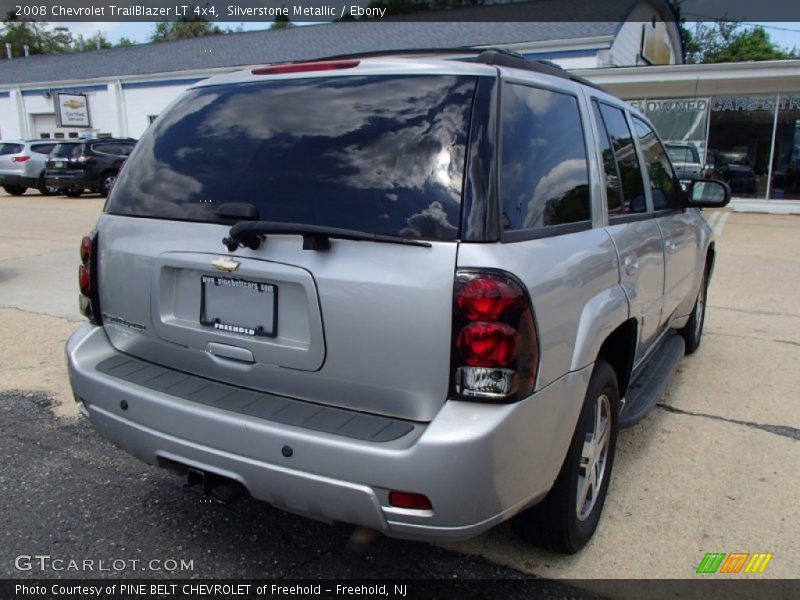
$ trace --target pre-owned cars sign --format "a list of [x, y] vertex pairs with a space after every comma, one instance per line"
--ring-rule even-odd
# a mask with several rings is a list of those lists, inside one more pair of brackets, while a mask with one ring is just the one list
[[56, 93], [55, 98], [55, 114], [58, 127], [90, 127], [90, 121], [87, 98], [85, 94], [67, 93]]

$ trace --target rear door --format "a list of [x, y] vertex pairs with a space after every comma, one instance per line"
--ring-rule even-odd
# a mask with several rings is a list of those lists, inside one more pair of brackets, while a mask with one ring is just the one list
[[680, 185], [666, 152], [654, 131], [647, 123], [634, 116], [633, 120], [646, 168], [647, 178], [654, 209], [664, 240], [665, 265], [664, 300], [662, 324], [666, 325], [675, 314], [680, 305], [692, 294], [696, 279], [695, 275], [700, 254], [699, 241], [693, 215], [683, 209], [680, 194]]
[[662, 234], [652, 209], [648, 204], [643, 175], [639, 162], [632, 133], [623, 109], [594, 99], [592, 103], [596, 122], [599, 132], [599, 142], [602, 155], [606, 186], [606, 197], [609, 219], [608, 231], [618, 251], [620, 262], [620, 281], [628, 296], [632, 313], [638, 320], [639, 339], [637, 347], [636, 360], [643, 358], [656, 339], [660, 329], [663, 301], [664, 271], [665, 265]]
[[[194, 89], [147, 131], [132, 153], [113, 190], [99, 228], [101, 309], [109, 338], [118, 349], [164, 365], [227, 382], [320, 403], [424, 421], [433, 417], [447, 397], [453, 281], [460, 227], [462, 185], [468, 128], [477, 77], [452, 75], [354, 76], [285, 78]], [[257, 249], [242, 247], [230, 253], [222, 242], [236, 220], [236, 203], [264, 221], [334, 227], [425, 241], [424, 246], [332, 239], [328, 250], [304, 250], [302, 236], [266, 234]]]

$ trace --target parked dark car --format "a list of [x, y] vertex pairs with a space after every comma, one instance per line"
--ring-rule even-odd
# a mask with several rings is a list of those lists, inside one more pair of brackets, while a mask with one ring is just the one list
[[757, 194], [758, 177], [747, 154], [743, 152], [708, 150], [706, 164], [706, 176], [726, 182], [729, 186], [733, 194]]
[[45, 174], [46, 185], [57, 188], [69, 197], [78, 197], [87, 189], [104, 195], [108, 194], [113, 186], [122, 165], [130, 154], [137, 141], [131, 138], [109, 138], [103, 139], [68, 141], [61, 142], [54, 148], [49, 157]]

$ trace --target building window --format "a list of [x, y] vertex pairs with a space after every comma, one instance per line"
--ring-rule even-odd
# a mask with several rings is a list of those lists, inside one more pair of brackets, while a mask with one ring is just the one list
[[770, 193], [770, 198], [781, 199], [800, 199], [800, 94], [780, 94], [778, 104], [778, 115], [775, 134], [775, 145], [772, 162]]
[[79, 135], [78, 132], [69, 132], [68, 135], [69, 138], [74, 139], [78, 138]]
[[51, 137], [52, 136], [48, 133], [41, 133], [40, 136], [40, 138], [45, 139], [50, 139]]
[[64, 133], [58, 132], [54, 134], [54, 138], [59, 139], [64, 139], [65, 136]]

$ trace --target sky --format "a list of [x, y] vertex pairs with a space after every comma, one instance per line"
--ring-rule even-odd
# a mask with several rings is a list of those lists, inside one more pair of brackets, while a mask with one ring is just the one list
[[[92, 36], [98, 31], [102, 31], [112, 43], [117, 42], [120, 38], [125, 37], [135, 42], [146, 42], [154, 24], [150, 22], [86, 22], [84, 23], [61, 23], [66, 26], [76, 35], [80, 34], [87, 38]], [[763, 23], [750, 23], [764, 26], [774, 42], [783, 47], [789, 49], [795, 47], [800, 51], [800, 22], [765, 22]], [[240, 26], [246, 31], [270, 28], [271, 22], [247, 22], [245, 23], [221, 23], [220, 26], [233, 28]], [[689, 28], [692, 29], [693, 25], [689, 23]]]

